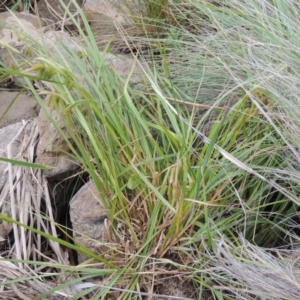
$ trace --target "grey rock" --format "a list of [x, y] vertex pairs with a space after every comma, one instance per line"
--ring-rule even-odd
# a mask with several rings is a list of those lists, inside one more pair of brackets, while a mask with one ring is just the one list
[[[27, 120], [38, 115], [38, 110], [39, 110], [38, 106], [36, 102], [32, 97], [27, 94], [17, 93], [19, 92], [0, 91], [0, 129], [14, 123], [20, 122], [22, 120]], [[2, 115], [4, 117], [1, 119]]]
[[[44, 175], [49, 179], [62, 179], [69, 175], [78, 168], [78, 164], [73, 160], [72, 160], [68, 154], [65, 154], [70, 152], [70, 148], [66, 140], [67, 139], [71, 139], [70, 134], [69, 134], [64, 121], [58, 112], [50, 105], [48, 108], [48, 112], [66, 137], [66, 139], [59, 132], [55, 126], [49, 119], [45, 111], [41, 110], [38, 117], [38, 128], [40, 139], [37, 148], [37, 162], [48, 166], [53, 168], [44, 171]], [[47, 103], [47, 98], [44, 102]]]
[[127, 1], [127, 7], [126, 4], [125, 6], [123, 1], [117, 0], [105, 1], [107, 0], [86, 0], [83, 7], [84, 11], [88, 14], [88, 12], [95, 13], [97, 13], [99, 17], [100, 15], [109, 17], [112, 23], [112, 21], [124, 22], [125, 21], [124, 17], [125, 13], [129, 13], [128, 9], [129, 5], [132, 5], [132, 1]]
[[[72, 199], [70, 203], [70, 214], [73, 230], [73, 236], [76, 241], [97, 253], [105, 251], [105, 245], [108, 241], [107, 231], [105, 227], [106, 211], [101, 202], [100, 196], [95, 184], [91, 180], [82, 187]], [[84, 261], [89, 258], [89, 257], [79, 253], [79, 263]]]
[[144, 30], [140, 27], [136, 26], [130, 17], [131, 15], [138, 16], [140, 9], [137, 8], [135, 1], [128, 0], [124, 5], [124, 1], [116, 0], [107, 1], [105, 0], [87, 0], [83, 7], [84, 14], [90, 25], [91, 30], [97, 42], [99, 49], [104, 49], [109, 42], [111, 50], [121, 52], [130, 52], [131, 49], [136, 48], [140, 48], [141, 45], [133, 44], [131, 40], [132, 36], [137, 36], [144, 35]]
[[25, 34], [33, 38], [38, 35], [39, 35], [39, 31], [42, 27], [44, 23], [40, 18], [29, 13], [23, 12], [6, 12], [0, 13], [0, 34], [1, 40], [4, 44], [6, 43], [13, 47], [17, 47], [24, 44], [19, 38], [19, 34]]
[[[37, 9], [39, 14], [43, 19], [50, 20], [57, 22], [61, 21], [64, 17], [65, 13], [65, 9], [64, 9], [62, 4], [60, 3], [62, 2], [68, 7], [71, 12], [76, 12], [77, 10], [74, 4], [69, 0], [49, 0], [45, 1], [38, 1], [37, 4]], [[83, 0], [77, 0], [78, 5], [81, 6], [83, 2]]]
[[[77, 77], [82, 81], [82, 77], [81, 70], [72, 62], [74, 58], [70, 55], [69, 50], [70, 50], [76, 53], [85, 53], [85, 49], [80, 46], [81, 42], [77, 39], [66, 32], [60, 31], [52, 31], [48, 30], [44, 35], [42, 41], [47, 49], [51, 51], [52, 55], [55, 55], [57, 60], [61, 62], [62, 66], [67, 61], [72, 70]], [[132, 68], [135, 63], [134, 71], [130, 79], [130, 83], [139, 83], [142, 81], [141, 70], [138, 63], [129, 55], [120, 54], [104, 53], [99, 50], [99, 55], [104, 55], [104, 64], [110, 68], [119, 75], [126, 79]], [[143, 68], [147, 68], [147, 64], [142, 63]], [[66, 45], [68, 49], [67, 52]]]
[[[58, 31], [48, 30], [47, 32], [38, 38], [39, 43], [46, 49], [50, 52], [53, 59], [62, 66], [66, 65], [72, 69], [73, 73], [77, 75], [78, 79], [82, 77], [82, 73], [78, 67], [73, 61], [75, 59], [72, 56], [71, 52], [76, 55], [82, 51], [84, 52], [80, 45], [80, 41], [75, 37], [71, 36], [68, 32], [64, 31]], [[51, 91], [51, 86], [50, 89]]]
[[[22, 40], [29, 36], [33, 40], [37, 40], [43, 30], [44, 23], [41, 19], [36, 16], [26, 12], [13, 12], [8, 11], [6, 12], [0, 13], [0, 51], [1, 67], [5, 67], [19, 71], [19, 66], [23, 65], [24, 70], [28, 65], [23, 52], [31, 52], [23, 48], [24, 44]], [[22, 76], [10, 76], [9, 78], [5, 78], [1, 80], [1, 84], [5, 84], [11, 80], [15, 85], [19, 85], [21, 86], [26, 84], [26, 82]], [[0, 73], [1, 76], [1, 70]]]

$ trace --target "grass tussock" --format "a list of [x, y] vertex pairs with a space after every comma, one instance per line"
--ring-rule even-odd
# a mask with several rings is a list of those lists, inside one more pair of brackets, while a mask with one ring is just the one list
[[[300, 9], [295, 2], [269, 1], [197, 1], [186, 0], [182, 2], [172, 1], [147, 1], [148, 5], [136, 0], [135, 7], [142, 13], [139, 19], [135, 13], [127, 16], [137, 27], [144, 30], [143, 34], [131, 35], [118, 23], [120, 41], [127, 45], [142, 79], [138, 86], [130, 81], [133, 69], [124, 78], [104, 64], [103, 56], [110, 51], [109, 43], [102, 53], [98, 51], [97, 42], [81, 12], [83, 23], [79, 24], [74, 21], [82, 41], [81, 51], [73, 51], [62, 40], [56, 50], [49, 53], [43, 44], [26, 39], [27, 47], [33, 55], [29, 68], [17, 70], [27, 81], [27, 86], [44, 110], [44, 95], [64, 118], [72, 138], [72, 154], [95, 182], [108, 215], [107, 226], [110, 238], [106, 253], [93, 254], [94, 259], [99, 262], [97, 270], [90, 265], [66, 268], [82, 276], [57, 285], [55, 291], [67, 285], [84, 288], [71, 299], [78, 299], [86, 294], [95, 299], [101, 299], [109, 295], [125, 299], [139, 299], [143, 296], [168, 293], [160, 287], [173, 277], [191, 288], [183, 295], [168, 294], [174, 297], [196, 299], [296, 299], [300, 296], [297, 282], [298, 264], [294, 257], [298, 250], [297, 230], [299, 205], [299, 108], [298, 82], [299, 74], [299, 42], [297, 35], [299, 20], [295, 12]], [[32, 79], [42, 84], [43, 89], [36, 91]], [[153, 29], [161, 28], [162, 35], [153, 34]], [[131, 48], [135, 43], [144, 47]], [[5, 67], [5, 74], [11, 72]]]

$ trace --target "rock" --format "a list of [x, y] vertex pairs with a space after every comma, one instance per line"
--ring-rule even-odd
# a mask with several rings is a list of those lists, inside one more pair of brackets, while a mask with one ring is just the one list
[[[100, 196], [95, 184], [91, 180], [80, 189], [72, 199], [70, 203], [70, 217], [73, 229], [73, 236], [76, 241], [93, 251], [97, 253], [105, 251], [105, 246], [102, 244], [108, 242], [108, 237], [104, 222], [106, 218], [106, 211], [101, 202]], [[78, 252], [78, 256], [79, 264], [90, 258]]]
[[[15, 48], [14, 47], [15, 51], [11, 51], [11, 49], [7, 48], [0, 48], [0, 63], [3, 68], [0, 72], [1, 77], [4, 78], [0, 82], [1, 87], [8, 88], [14, 88], [23, 87], [27, 85], [27, 81], [23, 76], [17, 75], [13, 75], [14, 72], [18, 72], [22, 71], [19, 66], [24, 69], [29, 68], [28, 62], [30, 58], [25, 56], [23, 52], [24, 52], [24, 48], [21, 46]], [[11, 70], [6, 74], [6, 69]]]
[[[51, 31], [46, 32], [43, 37], [43, 41], [41, 41], [47, 49], [51, 51], [52, 55], [56, 56], [56, 60], [61, 62], [61, 66], [67, 63], [72, 70], [74, 74], [77, 74], [77, 76], [82, 82], [82, 73], [79, 67], [75, 64], [73, 62], [74, 59], [70, 53], [70, 50], [79, 55], [80, 53], [84, 54], [85, 52], [84, 48], [81, 45], [80, 41], [66, 32], [60, 31]], [[135, 65], [134, 70], [131, 78], [130, 79], [130, 83], [137, 83], [142, 81], [141, 71], [137, 63], [134, 58], [129, 55], [120, 54], [104, 53], [100, 51], [99, 54], [104, 56], [104, 64], [111, 68], [113, 70], [119, 75], [126, 79], [132, 68], [134, 63]], [[145, 64], [142, 66], [146, 68]], [[68, 51], [66, 48], [67, 45]]]
[[[0, 119], [8, 108], [10, 109], [8, 111], [0, 121], [0, 129], [14, 123], [20, 122], [22, 120], [27, 120], [38, 115], [38, 111], [39, 109], [37, 104], [35, 100], [29, 95], [16, 92], [0, 91]], [[11, 105], [11, 107], [8, 106]]]
[[51, 53], [52, 59], [59, 63], [62, 67], [71, 68], [74, 74], [77, 74], [78, 78], [82, 78], [82, 74], [79, 67], [74, 62], [74, 58], [72, 55], [72, 53], [79, 56], [81, 52], [85, 53], [83, 49], [80, 45], [80, 41], [76, 37], [72, 36], [66, 31], [57, 31], [49, 30], [38, 40], [43, 46], [45, 48]]
[[[38, 120], [38, 125], [40, 137], [40, 141], [37, 148], [37, 162], [52, 167], [52, 169], [44, 171], [44, 173], [48, 179], [58, 179], [65, 178], [68, 174], [72, 174], [78, 167], [78, 164], [73, 160], [66, 153], [70, 152], [70, 148], [68, 144], [60, 135], [53, 124], [49, 121], [45, 112], [41, 111]], [[69, 50], [73, 51], [75, 54], [82, 49], [79, 42], [75, 37], [71, 37], [67, 32], [55, 32], [50, 30], [45, 33], [36, 36], [36, 41], [44, 44], [44, 46], [51, 52], [54, 57], [54, 59], [62, 65], [67, 63], [66, 68], [72, 67], [73, 74], [77, 74], [78, 78], [82, 78], [82, 74], [79, 69], [73, 61], [74, 59]], [[106, 53], [104, 59], [104, 63], [113, 69], [118, 74], [126, 79], [133, 65], [136, 62], [130, 56], [122, 55], [117, 56], [109, 53]], [[67, 131], [65, 124], [59, 114], [53, 107], [49, 107], [49, 112], [68, 139], [70, 139], [70, 136]], [[136, 83], [141, 81], [140, 70], [136, 67], [130, 81]], [[52, 91], [51, 83], [44, 82]], [[25, 57], [23, 61], [27, 61]]]
[[[37, 8], [39, 15], [43, 18], [47, 20], [51, 20], [55, 22], [59, 22], [63, 20], [65, 14], [65, 10], [62, 5], [61, 2], [62, 2], [68, 7], [71, 12], [76, 12], [77, 10], [74, 4], [69, 0], [49, 0], [45, 1], [38, 1], [37, 4]], [[83, 2], [83, 0], [77, 0], [78, 5], [81, 6]]]
[[[25, 67], [28, 66], [26, 58], [24, 55], [24, 44], [22, 40], [29, 36], [33, 40], [37, 40], [41, 36], [42, 28], [44, 23], [41, 19], [36, 16], [26, 12], [13, 12], [8, 11], [6, 12], [0, 13], [0, 38], [2, 42], [0, 45], [0, 58], [2, 62], [1, 67], [2, 65], [11, 69], [16, 69], [18, 72], [18, 66], [23, 64], [23, 68], [27, 68]], [[26, 82], [22, 76], [9, 76], [8, 80], [8, 84], [13, 83], [20, 86], [26, 85]], [[0, 82], [6, 84], [5, 79]], [[1, 76], [1, 70], [0, 73]]]
[[[42, 110], [41, 110], [38, 117], [38, 128], [40, 139], [37, 148], [37, 162], [49, 166], [53, 168], [44, 171], [44, 175], [49, 179], [63, 179], [67, 176], [73, 174], [74, 171], [78, 169], [78, 164], [68, 155], [64, 153], [70, 153], [70, 148], [67, 142], [61, 135], [54, 125], [48, 118], [47, 114]], [[50, 104], [47, 108], [49, 113], [58, 126], [62, 131], [66, 138], [71, 140], [70, 134], [69, 134], [64, 121], [58, 112]], [[47, 103], [47, 98], [44, 102]]]
[[[81, 44], [80, 40], [66, 32], [60, 31], [55, 31], [49, 30], [44, 34], [42, 42], [47, 49], [51, 51], [52, 55], [55, 56], [57, 61], [61, 62], [61, 65], [67, 64], [77, 76], [82, 82], [82, 72], [80, 68], [75, 64], [73, 62], [74, 59], [70, 53], [70, 50], [79, 55], [80, 53], [84, 55], [85, 51]], [[120, 54], [104, 53], [99, 50], [99, 55], [104, 55], [104, 64], [111, 68], [114, 71], [126, 80], [134, 64], [135, 66], [131, 77], [129, 82], [135, 84], [143, 82], [142, 72], [139, 67], [139, 65], [131, 55]], [[144, 63], [141, 64], [146, 70], [147, 65]], [[67, 45], [68, 51], [66, 48]]]
[[84, 14], [90, 25], [91, 30], [94, 36], [100, 50], [104, 49], [109, 42], [110, 44], [110, 48], [114, 51], [123, 52], [128, 53], [131, 49], [143, 47], [140, 45], [132, 44], [131, 38], [134, 36], [139, 36], [144, 34], [143, 26], [137, 27], [131, 19], [130, 16], [137, 16], [138, 10], [134, 1], [126, 1], [125, 5], [123, 1], [115, 0], [110, 1], [100, 0], [87, 0], [83, 7]]
[[70, 35], [68, 32], [64, 31], [59, 31], [49, 30], [42, 36], [38, 39], [41, 44], [52, 53], [56, 55], [55, 57], [58, 58], [59, 55], [63, 55], [63, 57], [67, 59], [69, 58], [68, 62], [71, 64], [73, 63], [70, 60], [70, 56], [68, 52], [72, 51], [75, 52], [79, 51], [83, 51], [79, 41], [76, 37]]
[[19, 38], [18, 33], [24, 33], [34, 39], [38, 35], [40, 30], [44, 24], [42, 20], [36, 16], [26, 12], [13, 12], [6, 12], [0, 13], [0, 33], [1, 41], [10, 45], [10, 46], [17, 47], [23, 45], [23, 42]]
[[22, 55], [17, 49], [17, 53], [14, 53], [12, 57], [11, 51], [6, 48], [0, 48], [0, 77], [1, 75], [0, 83], [0, 87], [5, 89], [8, 88], [13, 88], [17, 86], [22, 86], [26, 83], [24, 79], [17, 76], [17, 77], [7, 73], [5, 69], [17, 69], [16, 62], [18, 62], [21, 57], [22, 62], [23, 60], [24, 62], [24, 57], [22, 57]]
[[[41, 20], [30, 14], [26, 13], [16, 13], [14, 17], [7, 12], [0, 14], [0, 25], [2, 20], [10, 24], [15, 23], [19, 24], [18, 30], [24, 26], [24, 29], [31, 28], [28, 32], [34, 39], [35, 41], [39, 43], [50, 52], [53, 57], [59, 64], [63, 65], [68, 64], [67, 68], [71, 67], [74, 74], [77, 74], [78, 78], [82, 78], [81, 69], [74, 62], [74, 54], [80, 56], [84, 56], [85, 51], [81, 44], [81, 40], [65, 31], [60, 31], [48, 30], [44, 32], [37, 30], [42, 25]], [[7, 68], [18, 69], [20, 65], [21, 69], [30, 69], [31, 65], [27, 61], [34, 61], [34, 51], [31, 50], [31, 41], [25, 48], [23, 42], [19, 40], [15, 30], [3, 28], [0, 32], [3, 37], [3, 40], [15, 48], [18, 53], [12, 52], [8, 49], [0, 49], [1, 58]], [[130, 72], [133, 64], [136, 63], [133, 75], [130, 80], [131, 83], [137, 83], [142, 81], [141, 73], [135, 60], [130, 55], [116, 55], [109, 53], [103, 54], [101, 55], [105, 55], [104, 63], [109, 66], [118, 74], [126, 78]], [[23, 78], [18, 76], [14, 79], [16, 85], [27, 85]], [[4, 84], [10, 84], [9, 79], [8, 82], [4, 82]], [[28, 20], [32, 21], [32, 25]]]
[[125, 6], [123, 1], [117, 0], [105, 1], [107, 0], [86, 0], [82, 10], [84, 10], [86, 15], [88, 15], [94, 13], [98, 15], [100, 18], [100, 16], [104, 17], [105, 16], [109, 18], [110, 18], [111, 22], [114, 21], [123, 22], [125, 21], [124, 14], [129, 13], [129, 5], [132, 5], [132, 1], [127, 1], [127, 7], [126, 4]]
[[[135, 64], [129, 83], [133, 84], [142, 83], [143, 81], [143, 76], [142, 71], [139, 66], [139, 63], [133, 58], [129, 55], [122, 54], [116, 55], [108, 53], [105, 54], [104, 63], [119, 75], [125, 79], [127, 79], [130, 73], [133, 66]], [[146, 63], [141, 63], [144, 69], [148, 69]]]

